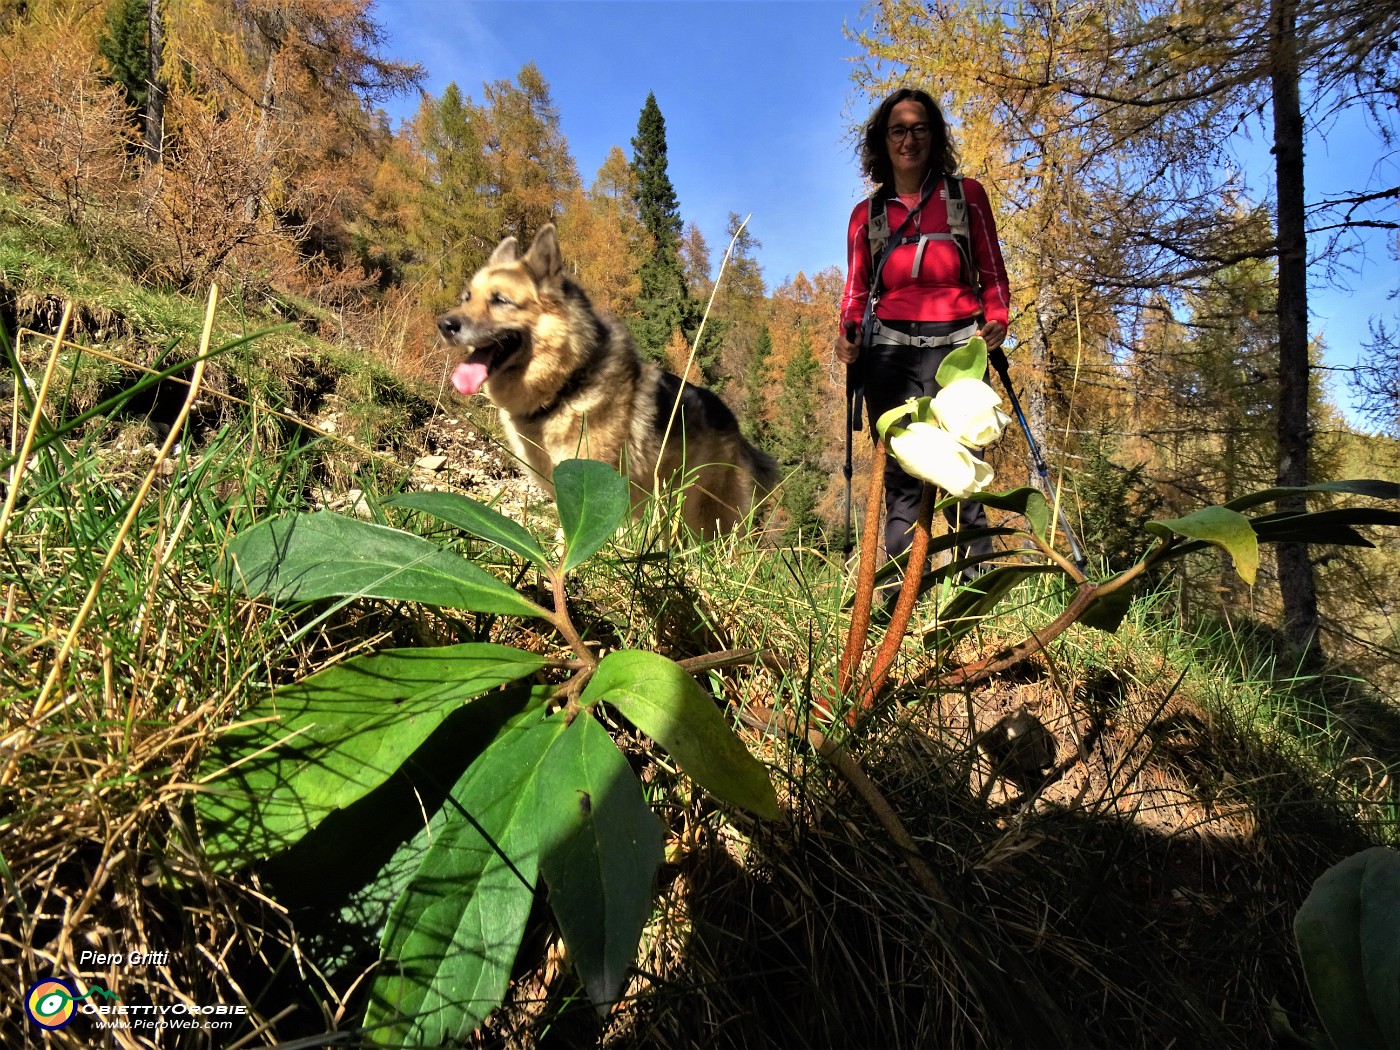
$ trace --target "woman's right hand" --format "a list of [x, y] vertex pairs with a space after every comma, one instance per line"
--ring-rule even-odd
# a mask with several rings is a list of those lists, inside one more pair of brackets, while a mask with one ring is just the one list
[[858, 336], [857, 326], [853, 324], [846, 324], [833, 341], [833, 351], [838, 361], [847, 365], [853, 364], [860, 356], [860, 345], [856, 340]]

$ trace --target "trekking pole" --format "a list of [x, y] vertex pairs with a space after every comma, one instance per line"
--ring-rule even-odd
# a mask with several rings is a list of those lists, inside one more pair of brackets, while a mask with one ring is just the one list
[[[853, 549], [852, 508], [853, 446], [853, 433], [863, 428], [860, 416], [861, 393], [863, 385], [860, 372], [863, 362], [858, 360], [846, 366], [846, 450], [843, 472], [845, 483], [845, 535], [843, 547], [843, 558], [848, 560]], [[854, 322], [846, 322], [844, 330], [847, 341], [854, 343], [856, 335]]]
[[1067, 539], [1074, 564], [1083, 572], [1087, 565], [1086, 559], [1069, 524], [1066, 514], [1055, 495], [1055, 489], [1050, 480], [1047, 465], [1034, 438], [1009, 376], [1009, 363], [1001, 346], [989, 351], [989, 361], [996, 370], [1026, 439], [1034, 464], [1048, 495], [1055, 500], [1059, 525]]

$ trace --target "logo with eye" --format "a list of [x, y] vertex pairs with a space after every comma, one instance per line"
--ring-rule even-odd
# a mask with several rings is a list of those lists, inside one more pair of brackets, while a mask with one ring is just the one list
[[32, 985], [25, 997], [26, 1013], [30, 1021], [38, 1027], [48, 1030], [54, 1030], [67, 1026], [76, 1012], [75, 1003], [90, 997], [111, 1002], [121, 1002], [114, 992], [100, 986], [94, 986], [82, 995], [77, 995], [68, 982], [55, 978], [49, 978]]
[[66, 1026], [73, 1018], [76, 1012], [74, 1004], [77, 998], [73, 988], [63, 981], [53, 978], [39, 981], [29, 989], [25, 999], [25, 1008], [29, 1020], [38, 1027], [48, 1030], [55, 1030]]

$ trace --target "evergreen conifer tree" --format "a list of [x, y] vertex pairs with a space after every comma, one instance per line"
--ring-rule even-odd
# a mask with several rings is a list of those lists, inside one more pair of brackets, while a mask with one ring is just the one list
[[823, 446], [818, 416], [820, 366], [815, 355], [808, 327], [804, 323], [799, 331], [796, 349], [784, 370], [777, 405], [777, 415], [772, 427], [772, 452], [790, 472], [783, 483], [781, 505], [790, 515], [783, 539], [794, 540], [800, 532], [807, 538], [822, 524], [815, 508], [825, 480], [819, 464]]
[[760, 327], [747, 366], [744, 391], [745, 397], [741, 428], [746, 438], [758, 444], [764, 443], [769, 426], [765, 418], [765, 391], [769, 383], [768, 366], [773, 350], [771, 332], [765, 323]]
[[655, 361], [665, 361], [665, 350], [673, 332], [680, 331], [689, 338], [699, 324], [699, 315], [688, 295], [685, 274], [679, 256], [682, 224], [674, 188], [667, 173], [667, 150], [665, 122], [653, 93], [649, 93], [639, 118], [637, 134], [632, 140], [633, 154], [632, 168], [636, 177], [635, 200], [642, 223], [651, 241], [651, 251], [640, 269], [640, 291], [637, 301], [638, 316], [630, 322], [641, 354]]
[[144, 114], [147, 102], [150, 73], [148, 0], [118, 0], [108, 11], [105, 27], [98, 41], [99, 52], [107, 62], [111, 80], [121, 88], [128, 104], [136, 114]]

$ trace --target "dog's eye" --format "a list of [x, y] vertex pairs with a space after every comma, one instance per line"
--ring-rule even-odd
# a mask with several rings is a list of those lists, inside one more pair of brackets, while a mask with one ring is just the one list
[[516, 305], [511, 299], [499, 292], [492, 293], [490, 301], [492, 306], [515, 307]]

